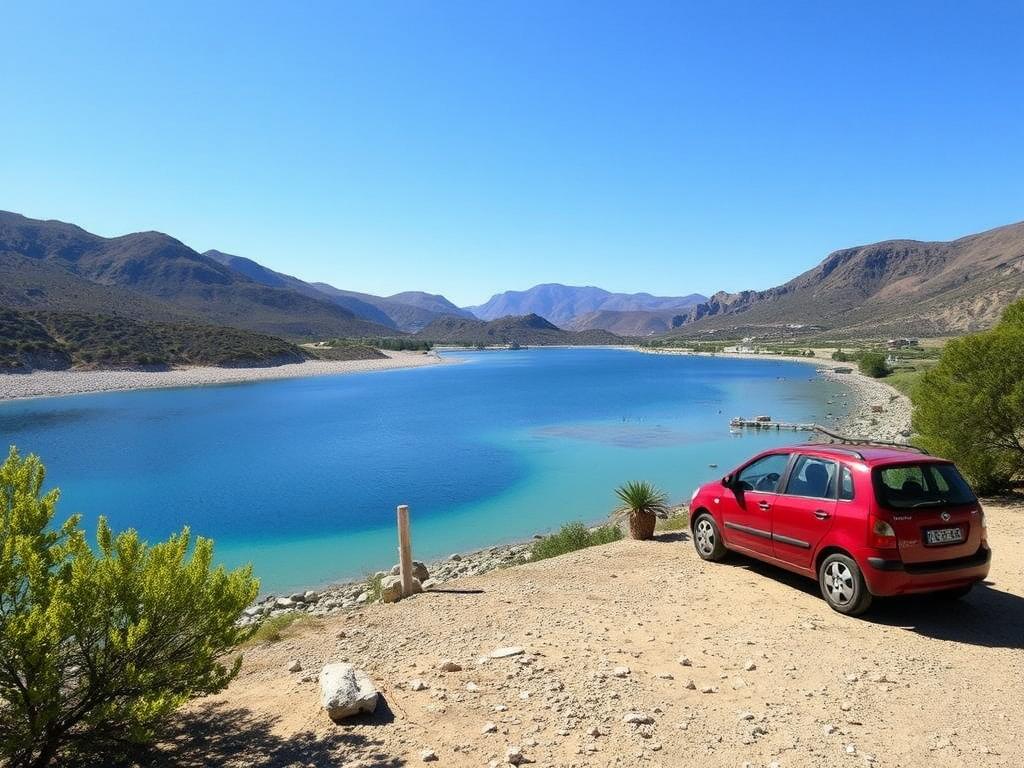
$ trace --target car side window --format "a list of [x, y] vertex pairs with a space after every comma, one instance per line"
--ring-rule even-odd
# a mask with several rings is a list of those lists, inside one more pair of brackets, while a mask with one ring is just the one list
[[788, 481], [785, 494], [815, 498], [834, 499], [839, 466], [835, 462], [809, 456], [800, 456], [795, 464]]
[[848, 501], [853, 500], [855, 496], [852, 473], [849, 468], [844, 465], [841, 468], [839, 494], [839, 499]]
[[743, 468], [737, 476], [737, 485], [741, 490], [773, 493], [777, 491], [780, 480], [786, 469], [790, 458], [789, 454], [782, 453], [766, 456]]

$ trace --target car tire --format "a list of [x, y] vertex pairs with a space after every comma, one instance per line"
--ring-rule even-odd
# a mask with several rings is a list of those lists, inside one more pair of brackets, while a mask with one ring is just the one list
[[825, 558], [819, 567], [818, 580], [822, 595], [832, 609], [845, 615], [852, 616], [862, 615], [870, 606], [873, 598], [868, 589], [861, 570], [855, 561], [847, 555], [836, 553]]
[[711, 514], [704, 512], [698, 515], [694, 522], [692, 530], [694, 545], [698, 555], [704, 560], [714, 562], [722, 561], [728, 553], [718, 528]]
[[939, 598], [945, 600], [957, 600], [966, 597], [972, 590], [975, 585], [972, 583], [960, 587], [938, 591], [934, 595]]

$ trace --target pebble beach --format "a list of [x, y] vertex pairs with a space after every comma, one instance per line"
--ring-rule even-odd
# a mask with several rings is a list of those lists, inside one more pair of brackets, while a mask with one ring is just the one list
[[453, 362], [434, 354], [400, 351], [387, 351], [384, 358], [335, 361], [315, 360], [270, 367], [231, 368], [208, 366], [185, 367], [162, 371], [118, 370], [83, 370], [35, 371], [30, 373], [0, 374], [0, 401], [37, 397], [50, 397], [90, 393], [162, 388], [174, 388], [230, 384], [266, 380], [355, 373], [417, 367]]

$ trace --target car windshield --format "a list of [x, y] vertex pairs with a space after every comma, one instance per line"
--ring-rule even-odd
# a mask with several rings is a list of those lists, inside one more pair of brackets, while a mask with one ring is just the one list
[[972, 504], [977, 499], [967, 483], [952, 464], [934, 463], [917, 464], [882, 467], [874, 471], [874, 485], [878, 502], [884, 506], [896, 509], [920, 509], [939, 506]]

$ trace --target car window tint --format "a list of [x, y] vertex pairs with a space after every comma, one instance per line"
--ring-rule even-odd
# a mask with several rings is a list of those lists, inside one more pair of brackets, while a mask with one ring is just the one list
[[737, 479], [738, 485], [742, 490], [768, 492], [776, 492], [780, 480], [788, 464], [790, 454], [772, 454], [756, 461], [741, 470]]
[[969, 486], [952, 464], [928, 463], [922, 464], [877, 468], [873, 474], [876, 496], [880, 504], [889, 508], [902, 509], [924, 508], [931, 506], [956, 505], [973, 503], [977, 500]]
[[835, 462], [802, 455], [797, 461], [787, 484], [786, 494], [817, 498], [834, 498], [837, 473], [837, 466]]
[[839, 498], [842, 500], [853, 500], [855, 497], [852, 473], [848, 467], [842, 465], [841, 470], [841, 476], [839, 492]]

